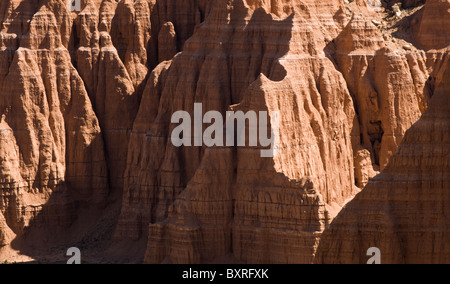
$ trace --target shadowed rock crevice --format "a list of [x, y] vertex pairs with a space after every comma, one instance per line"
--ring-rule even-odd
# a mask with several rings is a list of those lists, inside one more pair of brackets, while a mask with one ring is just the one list
[[[385, 262], [416, 262], [419, 247], [428, 262], [446, 261], [445, 228], [445, 189], [447, 168], [445, 145], [447, 103], [442, 96], [449, 79], [445, 70], [448, 63], [447, 34], [438, 23], [448, 21], [448, 0], [429, 0], [422, 8], [421, 1], [401, 1], [412, 9], [370, 11], [364, 1], [272, 0], [81, 0], [82, 11], [69, 13], [64, 0], [0, 0], [0, 259], [46, 262], [63, 262], [68, 247], [75, 246], [83, 250], [83, 262], [212, 263], [312, 263], [323, 231], [349, 200], [369, 183], [363, 190], [342, 214], [350, 218], [336, 234], [329, 245], [332, 256], [319, 249], [318, 259], [327, 262], [360, 262], [364, 259], [369, 241], [375, 240], [383, 250], [393, 251]], [[202, 103], [203, 111], [268, 111], [270, 117], [280, 116], [279, 154], [272, 158], [261, 158], [259, 147], [175, 147], [169, 138], [176, 125], [171, 123], [172, 113], [183, 110], [193, 115], [194, 103]], [[322, 245], [326, 247], [330, 236], [327, 230]]]
[[[309, 178], [292, 179], [277, 171], [281, 157], [265, 159], [260, 157], [260, 148], [215, 147], [206, 149], [200, 165], [186, 187], [176, 198], [169, 208], [167, 218], [161, 222], [150, 224], [145, 263], [309, 263], [310, 263], [321, 232], [329, 222], [327, 206], [313, 182]], [[270, 113], [276, 108], [273, 101], [265, 101], [263, 89], [274, 83], [262, 76], [249, 87], [243, 102], [232, 107], [233, 111], [241, 110], [245, 112], [249, 110], [266, 111]], [[284, 253], [285, 245], [290, 248], [289, 256]], [[289, 81], [280, 81], [279, 85], [287, 85]]]
[[[235, 101], [239, 101], [244, 88], [252, 83], [261, 72], [275, 76], [282, 76], [284, 68], [277, 63], [278, 58], [287, 53], [290, 36], [290, 29], [280, 30], [279, 26], [291, 25], [292, 18], [277, 22], [261, 10], [255, 13], [246, 21], [247, 8], [237, 3], [232, 10], [227, 10], [224, 2], [217, 2], [216, 6], [212, 8], [210, 16], [197, 30], [194, 36], [187, 41], [183, 52], [174, 58], [173, 62], [158, 66], [153, 72], [148, 82], [135, 123], [130, 144], [129, 165], [127, 170], [128, 178], [126, 182], [122, 214], [117, 233], [117, 238], [146, 239], [148, 224], [161, 221], [168, 216], [168, 208], [179, 193], [182, 192], [195, 173], [201, 162], [204, 152], [202, 147], [175, 148], [169, 139], [171, 131], [175, 126], [170, 124], [171, 113], [184, 109], [193, 114], [194, 102], [203, 102], [203, 114], [210, 110], [218, 110], [224, 114]], [[265, 35], [259, 27], [261, 23], [274, 25], [274, 33]], [[251, 45], [241, 45], [247, 38], [256, 38]], [[278, 44], [264, 53], [258, 53], [270, 44]], [[230, 14], [230, 27], [222, 22]], [[210, 29], [216, 26], [223, 30], [219, 33]], [[206, 43], [199, 43], [207, 36], [211, 39]], [[155, 149], [166, 149], [153, 156]], [[191, 66], [191, 70], [186, 70], [184, 66]], [[178, 78], [184, 78], [180, 83]], [[199, 54], [200, 46], [203, 50]]]
[[446, 60], [446, 69], [431, 101], [430, 106], [419, 121], [408, 130], [398, 150], [384, 171], [370, 182], [364, 190], [359, 194], [342, 210], [322, 236], [315, 262], [320, 263], [365, 263], [368, 259], [366, 252], [372, 246], [381, 249], [381, 263], [449, 263], [450, 259], [447, 236], [449, 235], [448, 213], [449, 203], [448, 190], [450, 182], [449, 178], [449, 136], [450, 118], [448, 109], [450, 108], [450, 61]]
[[[213, 7], [209, 16], [186, 43], [182, 53], [154, 71], [144, 94], [131, 138], [128, 172], [128, 184], [125, 188], [122, 211], [115, 239], [129, 241], [147, 239], [147, 230], [150, 223], [146, 262], [155, 263], [161, 262], [184, 263], [235, 261], [251, 263], [265, 261], [273, 263], [299, 262], [310, 263], [321, 231], [334, 213], [327, 211], [339, 206], [354, 193], [353, 163], [350, 136], [350, 131], [354, 116], [352, 100], [345, 87], [345, 81], [325, 56], [317, 51], [324, 49], [324, 37], [337, 36], [337, 28], [326, 35], [312, 32], [311, 25], [318, 30], [325, 30], [322, 25], [335, 26], [332, 16], [320, 18], [314, 17], [313, 10], [335, 9], [328, 6], [294, 6], [295, 13], [278, 18], [261, 8], [252, 11], [243, 1], [233, 1], [233, 10], [222, 2]], [[262, 159], [256, 149], [241, 148], [229, 149], [193, 147], [175, 148], [168, 138], [175, 125], [169, 123], [171, 114], [179, 110], [185, 110], [192, 114], [194, 102], [203, 102], [203, 111], [217, 110], [223, 113], [229, 109], [281, 111], [282, 115], [282, 154], [275, 159]], [[296, 183], [309, 176], [315, 188], [310, 192]], [[272, 250], [268, 248], [278, 238], [287, 240]], [[292, 255], [280, 253], [292, 246]], [[248, 236], [255, 236], [255, 243], [247, 242]], [[156, 108], [150, 98], [157, 99], [160, 105]], [[334, 171], [335, 164], [343, 171]]]

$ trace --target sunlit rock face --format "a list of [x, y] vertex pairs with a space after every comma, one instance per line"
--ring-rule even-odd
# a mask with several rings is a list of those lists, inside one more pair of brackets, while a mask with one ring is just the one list
[[[425, 252], [427, 262], [446, 262], [445, 218], [436, 216], [438, 209], [445, 217], [446, 129], [449, 36], [444, 24], [449, 20], [448, 1], [405, 1], [400, 23], [406, 26], [402, 39], [406, 44], [392, 39], [399, 35], [386, 27], [382, 13], [368, 10], [366, 1], [344, 1], [162, 0], [81, 0], [80, 11], [69, 11], [66, 0], [1, 0], [0, 7], [0, 257], [8, 247], [34, 259], [48, 253], [45, 248], [77, 244], [93, 252], [92, 262], [198, 263], [284, 263], [359, 262], [367, 258], [354, 248], [354, 242], [366, 246], [374, 239], [384, 249], [392, 249], [392, 255], [385, 258], [385, 262], [416, 262], [420, 253]], [[227, 111], [265, 111], [272, 117], [279, 113], [279, 143], [275, 157], [261, 157], [261, 147], [175, 147], [170, 138], [176, 125], [170, 121], [176, 111], [185, 111], [193, 116], [195, 103], [203, 104], [202, 114], [216, 110], [224, 116]], [[431, 225], [435, 234], [418, 234]]]

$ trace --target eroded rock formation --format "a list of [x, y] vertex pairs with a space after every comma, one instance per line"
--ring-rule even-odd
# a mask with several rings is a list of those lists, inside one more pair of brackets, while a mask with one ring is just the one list
[[[353, 234], [341, 247], [332, 247], [333, 255], [324, 254], [321, 248], [315, 261], [316, 247], [338, 246], [349, 229], [327, 231], [325, 241], [321, 242], [322, 233], [347, 201], [369, 184], [334, 222], [344, 222], [357, 214], [378, 219], [369, 224], [350, 221], [352, 226], [376, 226], [380, 220], [377, 216], [392, 216], [379, 208], [390, 200], [374, 193], [382, 179], [385, 191], [404, 185], [395, 183], [396, 174], [403, 182], [402, 155], [407, 155], [408, 144], [427, 135], [404, 135], [429, 107], [431, 96], [436, 103], [410, 132], [431, 131], [419, 125], [436, 123], [436, 134], [423, 153], [427, 155], [433, 153], [431, 145], [444, 137], [442, 112], [448, 107], [445, 100], [449, 79], [446, 72], [448, 35], [436, 21], [449, 21], [448, 1], [429, 0], [421, 10], [421, 1], [406, 1], [401, 19], [367, 9], [365, 1], [300, 1], [206, 0], [190, 1], [168, 0], [81, 0], [81, 11], [69, 12], [65, 0], [26, 1], [2, 0], [0, 4], [0, 235], [0, 246], [34, 247], [33, 238], [38, 235], [43, 242], [52, 243], [47, 234], [59, 238], [62, 244], [77, 242], [89, 248], [102, 242], [110, 248], [126, 248], [115, 254], [116, 261], [159, 263], [242, 262], [247, 263], [309, 263], [320, 260], [333, 262], [341, 251], [345, 262], [359, 261], [347, 245], [361, 237]], [[260, 147], [175, 147], [169, 138], [176, 125], [170, 122], [173, 112], [183, 110], [193, 114], [194, 103], [202, 103], [204, 111], [268, 111], [270, 117], [280, 113], [279, 154], [272, 158], [261, 158]], [[414, 182], [440, 182], [439, 178], [420, 171]], [[446, 173], [445, 163], [430, 158], [437, 169], [433, 174]], [[390, 223], [382, 223], [390, 230], [386, 236], [397, 236], [401, 230]], [[427, 196], [440, 196], [433, 186], [427, 187]], [[373, 197], [370, 214], [363, 208]], [[416, 254], [406, 246], [402, 252]], [[414, 208], [423, 213], [421, 202]], [[34, 250], [22, 250], [30, 255]], [[401, 261], [393, 256], [389, 261]]]
[[418, 42], [426, 48], [433, 49], [439, 48], [443, 48], [447, 47], [450, 43], [450, 31], [446, 27], [450, 25], [450, 18], [448, 17], [450, 6], [450, 2], [446, 0], [434, 0], [430, 1], [427, 1], [427, 5], [425, 5], [417, 37]]
[[450, 82], [450, 62], [447, 55], [446, 63], [447, 67], [435, 92], [429, 108], [418, 122], [408, 130], [402, 143], [383, 173], [372, 180], [365, 189], [352, 200], [342, 211], [322, 237], [316, 262], [321, 263], [365, 263], [368, 259], [366, 252], [371, 246], [381, 249], [381, 263], [450, 263], [448, 243], [449, 227], [448, 214], [449, 200], [448, 191], [450, 183], [449, 170], [450, 138], [449, 134], [450, 120]]
[[[38, 6], [18, 6], [16, 2], [6, 1], [1, 5], [9, 5], [4, 11], [19, 9], [34, 9], [24, 11], [19, 18], [31, 15], [27, 20], [27, 25], [15, 23], [16, 17], [4, 19], [2, 23], [2, 73], [0, 77], [0, 104], [2, 118], [1, 127], [2, 134], [1, 151], [2, 155], [1, 164], [1, 211], [7, 223], [2, 225], [8, 227], [17, 235], [22, 235], [31, 222], [40, 222], [63, 231], [76, 217], [76, 203], [80, 202], [94, 207], [105, 206], [108, 193], [107, 174], [100, 126], [81, 78], [72, 64], [69, 52], [64, 46], [65, 36], [59, 32], [65, 26], [59, 23], [52, 10], [66, 7], [50, 4]], [[7, 229], [2, 233], [9, 234]]]

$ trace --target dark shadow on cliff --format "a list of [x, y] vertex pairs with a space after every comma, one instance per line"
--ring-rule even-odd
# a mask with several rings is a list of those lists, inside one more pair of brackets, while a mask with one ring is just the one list
[[[205, 148], [202, 163], [194, 176], [170, 206], [170, 212], [165, 220], [150, 224], [146, 256], [143, 262], [151, 264], [193, 264], [292, 263], [312, 263], [315, 244], [318, 240], [316, 232], [320, 232], [328, 221], [328, 217], [323, 199], [309, 177], [295, 180], [275, 170], [274, 158], [264, 158], [260, 156], [262, 148], [245, 146], [241, 148], [237, 147], [219, 147]], [[246, 100], [232, 109], [235, 111], [265, 111], [270, 113], [264, 100], [264, 93], [259, 87], [259, 78], [252, 87], [261, 91], [246, 95]], [[277, 210], [271, 210], [276, 205], [284, 213], [282, 218]], [[260, 173], [257, 179], [247, 180], [256, 173]], [[252, 95], [258, 95], [256, 106], [254, 99], [248, 99]], [[271, 205], [271, 196], [276, 196], [276, 201]], [[289, 247], [289, 254], [283, 254], [283, 250]], [[279, 146], [278, 151], [287, 151]], [[198, 211], [203, 206], [206, 212]]]
[[[91, 184], [91, 188], [80, 188], [80, 181], [78, 176], [72, 177], [65, 176], [66, 182], [59, 181], [49, 193], [48, 201], [40, 207], [34, 208], [32, 204], [26, 203], [26, 207], [15, 209], [21, 211], [22, 216], [31, 210], [36, 210], [28, 225], [20, 230], [14, 230], [17, 236], [11, 243], [11, 247], [22, 255], [26, 255], [34, 259], [36, 263], [64, 263], [70, 258], [66, 256], [67, 248], [74, 247], [81, 249], [82, 263], [108, 263], [112, 261], [103, 253], [111, 240], [117, 221], [120, 208], [120, 197], [117, 192], [107, 191], [107, 177], [93, 177], [92, 182], [96, 182], [100, 186], [97, 188]], [[35, 180], [33, 188], [39, 188], [40, 182]], [[90, 147], [98, 143], [93, 142], [86, 151], [89, 152]]]
[[390, 28], [396, 31], [391, 34], [396, 38], [403, 39], [411, 44], [418, 49], [424, 48], [417, 42], [416, 37], [419, 31], [420, 23], [422, 19], [424, 8], [422, 7], [421, 9], [412, 14], [408, 16], [403, 18]]
[[71, 247], [76, 247], [80, 249], [82, 257], [82, 263], [109, 263], [113, 261], [104, 254], [106, 247], [110, 241], [116, 224], [119, 212], [119, 208], [116, 204], [111, 204], [104, 208], [95, 208], [86, 203], [75, 200], [69, 193], [68, 186], [59, 185], [59, 192], [55, 192], [37, 215], [24, 230], [22, 234], [18, 235], [11, 243], [11, 247], [23, 254], [35, 259], [37, 263], [64, 263], [70, 258], [66, 256], [67, 249]]
[[[111, 249], [120, 248], [126, 257], [127, 250], [141, 250], [143, 259], [147, 244], [149, 225], [161, 222], [168, 217], [170, 208], [175, 200], [186, 188], [198, 168], [205, 153], [205, 149], [201, 147], [186, 147], [176, 148], [170, 145], [171, 115], [180, 109], [175, 103], [179, 100], [202, 103], [210, 109], [211, 105], [210, 98], [217, 98], [220, 102], [217, 112], [225, 113], [231, 105], [241, 103], [244, 90], [262, 74], [274, 81], [281, 81], [286, 75], [286, 71], [278, 60], [288, 52], [292, 33], [294, 14], [281, 21], [275, 20], [261, 8], [255, 11], [249, 21], [245, 19], [248, 11], [242, 1], [234, 1], [233, 9], [229, 13], [225, 1], [215, 1], [215, 5], [203, 23], [197, 27], [192, 37], [186, 41], [183, 52], [179, 53], [172, 62], [166, 78], [171, 78], [171, 82], [161, 82], [162, 88], [158, 90], [159, 112], [156, 118], [147, 128], [147, 133], [142, 133], [135, 127], [132, 136], [143, 136], [149, 149], [143, 152], [148, 155], [157, 149], [163, 136], [166, 142], [162, 151], [166, 154], [157, 155], [157, 161], [150, 157], [139, 157], [143, 161], [151, 160], [153, 164], [131, 166], [133, 177], [127, 177], [130, 181], [124, 192], [122, 212], [118, 227], [124, 229], [118, 230], [117, 242]], [[180, 179], [181, 186], [168, 187], [160, 178], [168, 171], [161, 166], [174, 161], [179, 163], [180, 170], [174, 170], [177, 176], [171, 179]], [[184, 73], [186, 68], [190, 68], [186, 76], [193, 75], [195, 81], [186, 84], [184, 94], [173, 94], [174, 86], [180, 88], [187, 79], [180, 74], [182, 69]], [[143, 97], [138, 115], [145, 117], [144, 110], [151, 108], [142, 104], [150, 104], [155, 102]], [[210, 90], [204, 90], [205, 81], [211, 80], [203, 70], [207, 68], [209, 74], [216, 76], [215, 81], [207, 82], [215, 87]], [[186, 111], [192, 112], [193, 103], [183, 107]], [[122, 232], [126, 228], [132, 228], [130, 233]], [[196, 43], [203, 41], [205, 45], [200, 46]], [[193, 60], [199, 60], [194, 65]], [[195, 84], [193, 90], [190, 84]], [[142, 181], [135, 177], [142, 177]]]
[[385, 264], [392, 263], [450, 263], [450, 248], [448, 244], [450, 223], [450, 197], [448, 192], [450, 181], [449, 170], [450, 160], [450, 140], [448, 134], [450, 123], [450, 60], [446, 59], [447, 68], [433, 96], [429, 107], [420, 120], [407, 131], [401, 144], [384, 171], [370, 182], [363, 191], [347, 204], [322, 235], [315, 259], [315, 263], [366, 263], [371, 256], [367, 256], [367, 250], [372, 247], [381, 249], [381, 262]]

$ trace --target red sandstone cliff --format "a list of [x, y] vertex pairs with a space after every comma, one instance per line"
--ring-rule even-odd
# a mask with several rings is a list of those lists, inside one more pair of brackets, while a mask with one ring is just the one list
[[[47, 251], [37, 252], [38, 243], [82, 246], [87, 250], [97, 246], [101, 254], [119, 262], [174, 263], [228, 262], [267, 263], [356, 262], [360, 260], [353, 242], [366, 241], [359, 235], [345, 236], [357, 226], [368, 230], [363, 234], [380, 242], [404, 231], [379, 215], [408, 225], [408, 232], [420, 231], [426, 222], [415, 225], [402, 217], [402, 209], [417, 214], [433, 214], [420, 200], [444, 195], [445, 185], [426, 187], [427, 192], [410, 197], [417, 201], [412, 208], [396, 205], [395, 213], [384, 212], [391, 188], [400, 188], [410, 177], [416, 182], [440, 182], [439, 174], [449, 172], [443, 159], [434, 161], [432, 172], [411, 173], [402, 155], [408, 156], [408, 144], [429, 143], [419, 147], [425, 156], [431, 154], [445, 133], [439, 127], [431, 142], [415, 140], [435, 132], [426, 126], [434, 123], [445, 130], [446, 94], [449, 79], [446, 72], [449, 36], [443, 28], [450, 18], [447, 1], [430, 0], [422, 7], [421, 1], [406, 1], [399, 18], [387, 9], [379, 12], [368, 11], [364, 0], [346, 4], [339, 0], [324, 1], [180, 0], [82, 0], [82, 11], [70, 13], [63, 0], [30, 1], [2, 0], [0, 4], [0, 234], [0, 259], [14, 249], [37, 259]], [[214, 110], [224, 113], [229, 110], [280, 112], [280, 152], [275, 158], [261, 158], [259, 147], [174, 147], [170, 140], [172, 114], [182, 109], [192, 114], [194, 103], [203, 103], [203, 112]], [[370, 230], [380, 222], [389, 229], [380, 239]], [[327, 229], [344, 204], [363, 188], [369, 184], [348, 206]], [[401, 246], [402, 253], [416, 255], [417, 249]], [[374, 194], [381, 180], [386, 195]], [[446, 258], [437, 256], [423, 261], [447, 262]], [[439, 237], [426, 235], [424, 239], [439, 242]], [[421, 159], [417, 158], [410, 164], [420, 168]], [[361, 214], [366, 217], [360, 222], [351, 221]], [[401, 261], [393, 255], [387, 262]], [[415, 238], [404, 242], [413, 246]], [[419, 123], [404, 135], [425, 113]], [[404, 262], [419, 260], [413, 256]]]
[[450, 101], [449, 93], [450, 63], [447, 55], [446, 64], [447, 68], [441, 79], [441, 82], [435, 91], [429, 108], [418, 122], [408, 130], [402, 143], [383, 173], [372, 180], [365, 189], [352, 200], [341, 212], [321, 238], [316, 263], [365, 263], [368, 259], [366, 252], [369, 247], [378, 247], [381, 251], [381, 263], [450, 263], [450, 257], [448, 245], [449, 223], [447, 218], [449, 203], [447, 192], [449, 188], [449, 133], [450, 117], [449, 113]]

